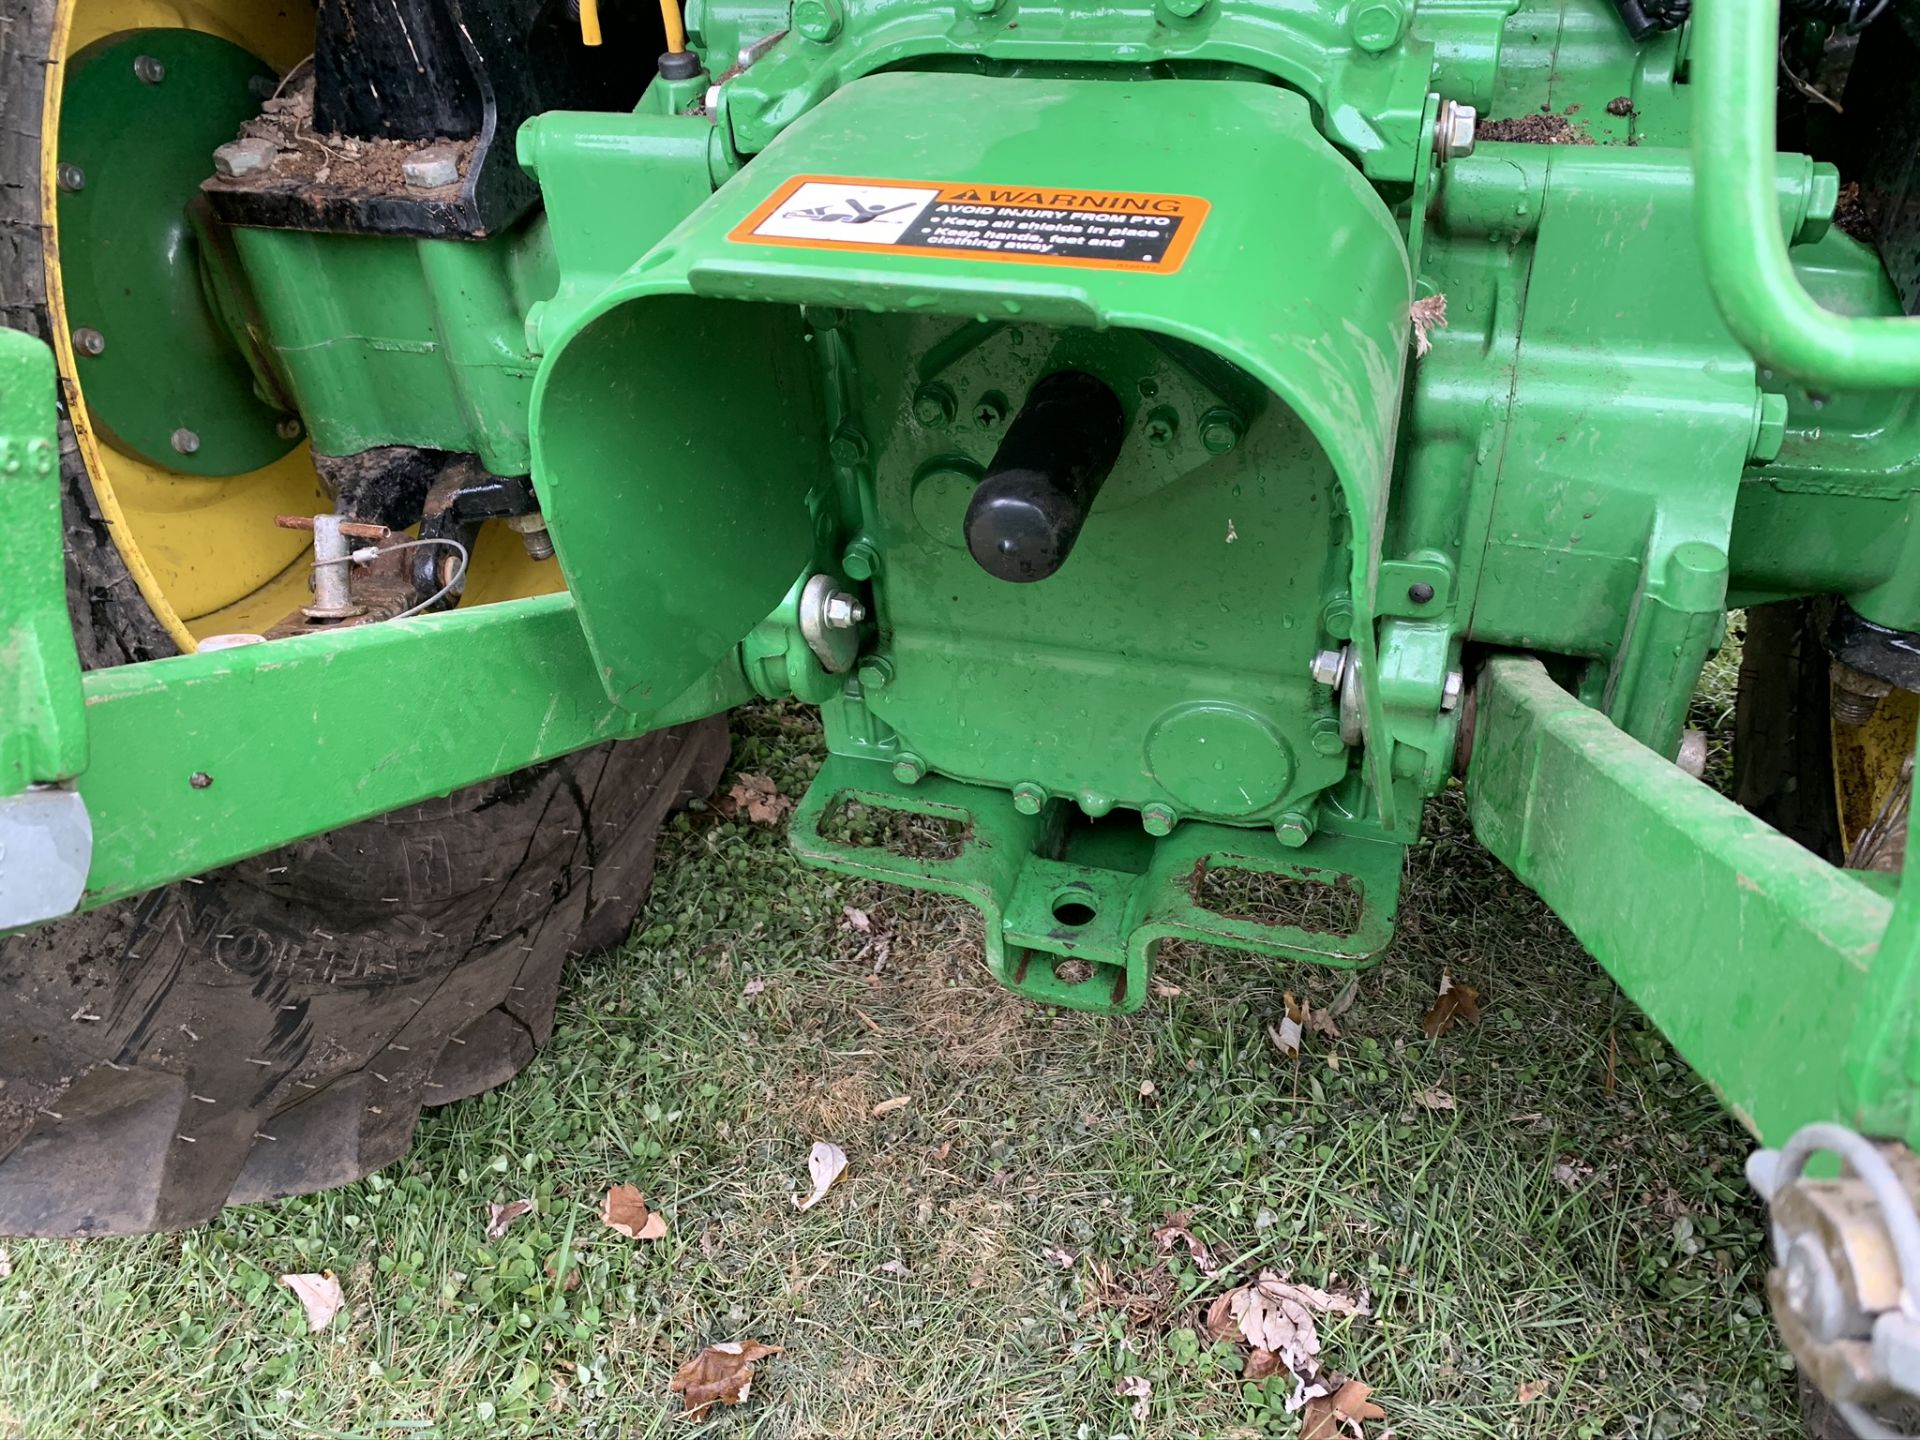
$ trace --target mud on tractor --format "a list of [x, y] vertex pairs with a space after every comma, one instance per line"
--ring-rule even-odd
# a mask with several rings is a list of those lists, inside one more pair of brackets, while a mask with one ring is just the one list
[[[712, 787], [726, 754], [718, 714], [760, 696], [818, 705], [830, 754], [790, 825], [806, 862], [963, 898], [980, 909], [992, 973], [1035, 1002], [1124, 1015], [1168, 938], [1353, 969], [1383, 950], [1425, 799], [1461, 780], [1480, 840], [1547, 901], [1765, 1147], [1749, 1170], [1772, 1210], [1774, 1308], [1793, 1353], [1864, 1435], [1920, 1374], [1920, 892], [1904, 881], [1920, 647], [1920, 3], [1895, 0], [1067, 0], [294, 0], [0, 0], [0, 518], [12, 552], [0, 598], [0, 1232], [50, 1235], [158, 1230], [359, 1177], [405, 1152], [420, 1111], [506, 1080], [547, 1037], [564, 955], [621, 942], [645, 896], [662, 817]], [[1746, 613], [1733, 796], [1704, 785], [1687, 705], [1735, 610]]]

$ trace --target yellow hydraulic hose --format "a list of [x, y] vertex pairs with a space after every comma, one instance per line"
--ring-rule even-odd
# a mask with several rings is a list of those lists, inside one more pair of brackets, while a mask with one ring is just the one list
[[684, 53], [686, 47], [685, 34], [678, 0], [659, 0], [665, 32], [668, 53], [675, 54]]

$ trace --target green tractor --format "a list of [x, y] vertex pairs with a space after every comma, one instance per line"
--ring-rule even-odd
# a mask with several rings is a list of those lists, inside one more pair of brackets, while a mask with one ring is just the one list
[[[485, 0], [0, 0], [0, 517], [13, 551], [0, 613], [0, 1234], [154, 1231], [361, 1177], [405, 1152], [421, 1110], [500, 1084], [546, 1039], [565, 956], [622, 942], [645, 898], [662, 818], [711, 789], [726, 758], [722, 712], [761, 696], [818, 705], [830, 755], [790, 824], [804, 861], [971, 901], [995, 977], [1039, 1003], [1120, 1014], [1141, 1005], [1163, 940], [1357, 969], [1382, 952], [1425, 801], [1461, 779], [1480, 839], [1549, 903], [1760, 1141], [1749, 1174], [1772, 1208], [1775, 1313], [1802, 1368], [1865, 1436], [1920, 1380], [1920, 895], [1904, 884], [1920, 654], [1920, 0], [1110, 0]], [[1733, 795], [1707, 786], [1687, 705], [1735, 610], [1746, 613]]]

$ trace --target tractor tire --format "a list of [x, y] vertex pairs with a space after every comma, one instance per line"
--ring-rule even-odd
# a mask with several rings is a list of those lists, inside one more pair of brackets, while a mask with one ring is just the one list
[[1827, 655], [1813, 601], [1789, 600], [1748, 607], [1735, 710], [1734, 797], [1739, 804], [1830, 863], [1842, 861], [1842, 842], [1835, 796]]
[[[203, 877], [0, 940], [0, 1234], [59, 1236], [163, 1231], [207, 1222], [224, 1206], [310, 1192], [358, 1179], [405, 1153], [422, 1108], [476, 1094], [514, 1075], [548, 1037], [565, 957], [623, 943], [650, 887], [658, 831], [673, 808], [711, 792], [727, 759], [725, 723], [713, 720], [591, 749], [266, 854]], [[56, 0], [0, 0], [0, 324], [49, 337], [40, 133]], [[68, 601], [83, 662], [89, 669], [167, 656], [177, 648], [137, 592], [96, 499], [65, 409], [76, 394], [63, 377], [61, 440]]]

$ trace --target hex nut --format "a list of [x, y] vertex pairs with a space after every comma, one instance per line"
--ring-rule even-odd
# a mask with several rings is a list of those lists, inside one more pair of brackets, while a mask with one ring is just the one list
[[1311, 676], [1315, 683], [1331, 687], [1339, 683], [1345, 663], [1345, 650], [1323, 650], [1316, 653], [1311, 663]]
[[1160, 837], [1170, 834], [1177, 821], [1177, 815], [1170, 807], [1163, 804], [1154, 803], [1144, 806], [1140, 812], [1144, 830], [1151, 836]]
[[1445, 678], [1441, 702], [1441, 710], [1450, 712], [1458, 707], [1464, 691], [1464, 675], [1458, 671], [1450, 671]]
[[822, 622], [829, 629], [851, 629], [866, 619], [866, 609], [858, 599], [849, 593], [836, 591], [829, 594], [822, 608]]
[[459, 156], [455, 146], [436, 143], [414, 152], [403, 161], [402, 170], [405, 181], [408, 187], [426, 189], [441, 188], [455, 183], [460, 179]]
[[1478, 111], [1474, 107], [1443, 99], [1440, 106], [1434, 132], [1434, 153], [1441, 162], [1471, 155], [1474, 151]]
[[1014, 786], [1012, 792], [1013, 805], [1018, 812], [1025, 815], [1037, 815], [1045, 805], [1047, 794], [1044, 788], [1032, 782], [1022, 782]]
[[241, 178], [270, 169], [277, 159], [279, 149], [272, 141], [261, 138], [249, 138], [223, 144], [214, 150], [213, 159], [216, 174], [223, 178]]

